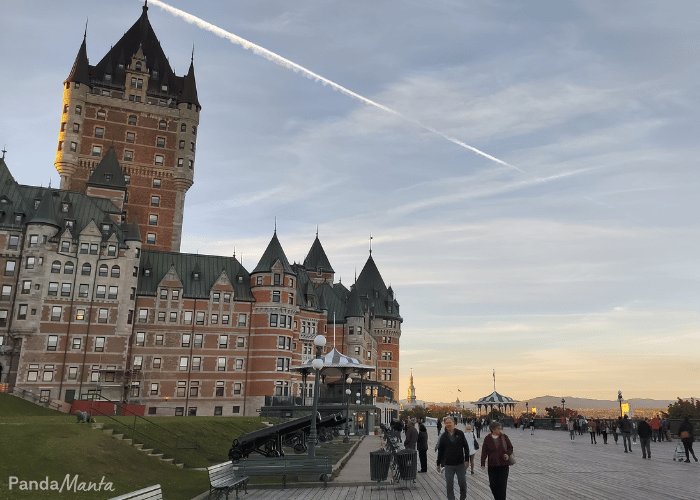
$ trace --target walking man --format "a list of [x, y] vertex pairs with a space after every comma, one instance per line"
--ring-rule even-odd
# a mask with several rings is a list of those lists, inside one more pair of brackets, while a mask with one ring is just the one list
[[651, 459], [651, 455], [650, 442], [653, 434], [653, 430], [649, 423], [648, 424], [649, 419], [645, 418], [639, 422], [637, 430], [640, 440], [640, 444], [642, 449], [643, 459], [647, 458]]
[[[632, 423], [629, 419], [628, 415], [625, 415], [623, 419], [621, 420], [620, 425], [620, 429], [622, 434], [624, 447], [624, 452], [627, 453], [632, 451], [631, 442]], [[629, 445], [629, 451], [627, 450]]]
[[443, 467], [445, 471], [446, 491], [448, 500], [455, 500], [454, 491], [454, 477], [456, 474], [460, 490], [460, 500], [466, 500], [467, 493], [466, 470], [469, 465], [469, 457], [472, 444], [466, 438], [464, 433], [455, 427], [455, 422], [452, 417], [445, 417], [444, 421], [445, 431], [439, 439], [438, 444], [437, 467], [437, 472], [440, 473]]
[[488, 458], [488, 467], [489, 485], [495, 500], [506, 500], [507, 484], [509, 472], [509, 461], [510, 457], [513, 453], [513, 447], [509, 437], [502, 433], [501, 423], [493, 422], [490, 426], [491, 433], [485, 437], [482, 448], [481, 461], [482, 468], [484, 467]]

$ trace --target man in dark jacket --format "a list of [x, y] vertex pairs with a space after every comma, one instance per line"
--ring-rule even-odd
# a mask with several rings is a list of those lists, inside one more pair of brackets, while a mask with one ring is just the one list
[[457, 475], [458, 482], [460, 489], [460, 500], [466, 500], [467, 493], [466, 470], [469, 465], [469, 461], [471, 443], [466, 438], [464, 433], [455, 427], [455, 423], [452, 417], [445, 417], [444, 421], [445, 431], [440, 438], [438, 444], [437, 467], [437, 472], [440, 473], [442, 467], [445, 469], [446, 490], [448, 500], [454, 500], [454, 476]]
[[[632, 451], [631, 444], [631, 438], [632, 424], [627, 414], [620, 422], [620, 426], [621, 432], [623, 439], [624, 448], [624, 452], [627, 453]], [[629, 451], [627, 450], [629, 445]]]
[[640, 421], [637, 429], [640, 440], [641, 447], [642, 449], [643, 459], [651, 458], [651, 453], [650, 444], [653, 431], [649, 423], [649, 418], [644, 418], [646, 419]]
[[495, 500], [506, 500], [506, 494], [509, 471], [509, 461], [510, 457], [513, 453], [513, 447], [508, 437], [502, 433], [501, 423], [493, 422], [489, 426], [491, 433], [485, 437], [482, 448], [481, 463], [482, 468], [484, 467], [488, 458], [488, 471], [490, 488]]
[[427, 430], [425, 426], [422, 422], [419, 422], [418, 431], [418, 435], [417, 448], [421, 467], [419, 472], [423, 473], [427, 473], [427, 461], [428, 439], [428, 435]]
[[408, 419], [406, 423], [405, 433], [406, 437], [404, 444], [405, 449], [415, 450], [418, 439], [418, 433], [412, 420]]

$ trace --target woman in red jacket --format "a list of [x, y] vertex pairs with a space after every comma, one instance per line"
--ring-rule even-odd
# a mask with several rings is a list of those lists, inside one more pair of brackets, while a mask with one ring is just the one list
[[481, 463], [482, 468], [484, 467], [488, 458], [488, 471], [490, 488], [495, 500], [506, 500], [507, 483], [509, 471], [509, 459], [513, 452], [513, 447], [509, 438], [503, 433], [501, 424], [497, 422], [492, 422], [489, 427], [492, 432], [485, 437], [482, 448]]

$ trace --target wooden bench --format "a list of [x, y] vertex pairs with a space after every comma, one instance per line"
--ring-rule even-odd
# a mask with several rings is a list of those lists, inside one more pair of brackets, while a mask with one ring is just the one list
[[146, 488], [109, 499], [110, 500], [163, 500], [161, 486], [158, 484]]
[[209, 476], [210, 488], [209, 497], [211, 498], [212, 490], [217, 491], [225, 491], [227, 500], [230, 492], [235, 489], [237, 500], [240, 489], [244, 488], [247, 495], [247, 484], [250, 477], [239, 475], [236, 467], [230, 462], [224, 462], [207, 468]]
[[324, 487], [327, 487], [327, 482], [332, 472], [332, 464], [330, 457], [324, 456], [311, 459], [306, 456], [291, 455], [293, 456], [263, 458], [265, 459], [243, 460], [238, 463], [238, 476], [281, 476], [283, 480], [283, 488], [286, 488], [286, 484], [287, 476], [300, 475], [307, 475], [316, 477], [324, 482]]

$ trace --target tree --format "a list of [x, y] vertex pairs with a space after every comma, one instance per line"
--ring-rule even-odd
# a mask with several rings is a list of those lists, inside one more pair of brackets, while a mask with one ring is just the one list
[[400, 412], [399, 417], [400, 419], [404, 420], [410, 417], [410, 418], [421, 419], [423, 422], [427, 416], [430, 416], [428, 409], [423, 406], [416, 406], [410, 409], [405, 409]]
[[453, 405], [445, 405], [441, 406], [434, 404], [428, 405], [429, 416], [434, 417], [440, 419], [444, 418], [448, 413], [456, 412], [456, 407]]
[[696, 400], [692, 398], [689, 400], [684, 400], [678, 397], [678, 400], [672, 404], [669, 405], [667, 414], [670, 419], [684, 419], [686, 416], [692, 419], [700, 419], [700, 400]]

